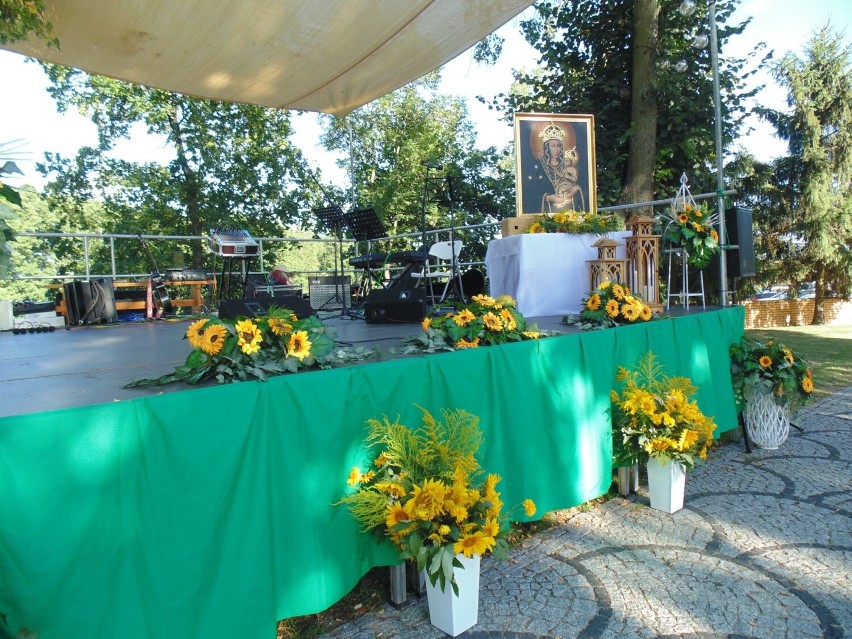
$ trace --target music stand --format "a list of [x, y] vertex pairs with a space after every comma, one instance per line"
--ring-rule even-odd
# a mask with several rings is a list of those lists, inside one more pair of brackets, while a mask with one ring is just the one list
[[[336, 300], [342, 305], [341, 317], [347, 314], [347, 309], [346, 294], [340, 295], [340, 287], [343, 283], [343, 275], [338, 270], [338, 259], [339, 259], [342, 272], [343, 256], [343, 233], [344, 215], [340, 207], [336, 205], [314, 209], [313, 211], [319, 221], [323, 223], [327, 228], [333, 231], [337, 238], [338, 242], [338, 251], [335, 251], [334, 258], [335, 297], [331, 298], [324, 303], [323, 307]], [[321, 307], [315, 310], [322, 310]]]
[[349, 211], [344, 214], [344, 219], [355, 240], [365, 242], [387, 236], [386, 230], [381, 220], [376, 212], [373, 208], [368, 208]]

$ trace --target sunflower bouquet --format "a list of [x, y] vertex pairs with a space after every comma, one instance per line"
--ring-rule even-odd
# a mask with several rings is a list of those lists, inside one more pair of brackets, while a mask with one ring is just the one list
[[[494, 474], [484, 475], [476, 456], [483, 439], [478, 417], [462, 409], [442, 411], [443, 421], [436, 420], [425, 408], [421, 425], [417, 430], [387, 418], [368, 420], [367, 450], [371, 458], [365, 466], [351, 468], [347, 484], [356, 488], [335, 505], [345, 505], [364, 531], [386, 537], [399, 548], [402, 559], [415, 559], [419, 570], [425, 570], [432, 584], [439, 582], [442, 591], [448, 581], [457, 596], [458, 588], [453, 569], [463, 567], [455, 555], [462, 554], [468, 557], [490, 553], [499, 558], [506, 557], [509, 513], [503, 513], [501, 494], [496, 488], [502, 478]], [[528, 519], [535, 515], [536, 505], [528, 499], [518, 506]]]
[[619, 367], [616, 380], [623, 383], [621, 391], [611, 390], [613, 433], [614, 465], [627, 466], [653, 458], [662, 461], [670, 459], [679, 462], [688, 470], [693, 469], [697, 459], [705, 460], [712, 441], [716, 425], [711, 417], [705, 416], [691, 397], [696, 390], [688, 378], [665, 376], [653, 353], [648, 351], [638, 362], [635, 371]]
[[459, 306], [453, 311], [439, 317], [426, 317], [422, 323], [423, 332], [416, 336], [407, 340], [407, 345], [403, 352], [434, 352], [440, 350], [467, 349], [510, 342], [537, 339], [545, 334], [533, 326], [528, 326], [523, 316], [516, 308], [516, 301], [506, 294], [495, 299], [486, 295], [472, 296], [470, 304]]
[[730, 346], [732, 381], [736, 398], [739, 405], [744, 406], [746, 397], [753, 388], [763, 386], [771, 393], [776, 404], [793, 408], [808, 402], [811, 398], [814, 387], [811, 370], [807, 361], [793, 352], [790, 348], [772, 339], [764, 343], [752, 338], [744, 337], [739, 342]]
[[713, 228], [718, 216], [709, 214], [705, 205], [694, 205], [689, 202], [677, 201], [661, 219], [663, 237], [674, 246], [682, 247], [686, 251], [688, 264], [698, 269], [703, 269], [708, 266], [713, 256], [720, 252], [718, 232]]
[[601, 284], [596, 290], [590, 292], [582, 301], [582, 309], [578, 317], [570, 316], [564, 317], [564, 322], [585, 329], [599, 329], [650, 321], [657, 318], [648, 305], [638, 295], [632, 295], [627, 287], [619, 283], [606, 281]]
[[300, 319], [291, 310], [272, 306], [266, 315], [255, 318], [223, 319], [212, 317], [201, 318], [191, 323], [185, 335], [193, 349], [182, 366], [177, 367], [175, 371], [158, 378], [137, 380], [126, 386], [160, 385], [177, 382], [196, 384], [209, 379], [215, 379], [220, 383], [257, 379], [264, 380], [268, 377], [321, 365], [335, 348], [335, 344], [316, 315]]
[[619, 215], [601, 215], [590, 212], [565, 211], [552, 214], [544, 214], [536, 216], [525, 232], [530, 233], [573, 233], [577, 234], [590, 233], [602, 234], [624, 229], [623, 220]]

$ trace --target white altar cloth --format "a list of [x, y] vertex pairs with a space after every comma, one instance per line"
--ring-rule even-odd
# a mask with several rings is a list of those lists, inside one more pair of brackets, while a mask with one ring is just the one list
[[517, 299], [519, 312], [528, 317], [554, 316], [580, 312], [582, 299], [591, 291], [587, 260], [597, 259], [598, 253], [593, 244], [603, 236], [618, 240], [621, 244], [616, 250], [616, 257], [623, 260], [626, 255], [624, 239], [631, 234], [627, 230], [603, 235], [553, 233], [521, 234], [490, 241], [488, 247], [485, 260], [489, 281], [490, 296], [495, 297], [505, 294]]

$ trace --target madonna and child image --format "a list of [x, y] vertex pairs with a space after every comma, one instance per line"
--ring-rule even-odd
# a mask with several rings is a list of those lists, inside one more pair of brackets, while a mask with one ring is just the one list
[[573, 211], [580, 212], [594, 212], [596, 199], [594, 176], [594, 159], [593, 115], [573, 115], [526, 113], [517, 113], [514, 122], [516, 158], [517, 214], [535, 214]]

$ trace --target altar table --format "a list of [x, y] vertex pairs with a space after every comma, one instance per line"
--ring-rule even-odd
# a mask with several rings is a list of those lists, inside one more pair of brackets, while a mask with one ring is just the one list
[[580, 312], [582, 299], [590, 290], [589, 270], [586, 261], [597, 259], [598, 253], [593, 244], [604, 236], [622, 242], [616, 251], [616, 258], [624, 259], [626, 254], [624, 239], [631, 234], [627, 230], [603, 235], [555, 233], [521, 234], [490, 241], [485, 258], [491, 296], [508, 295], [517, 300], [519, 312], [529, 317], [553, 316]]

